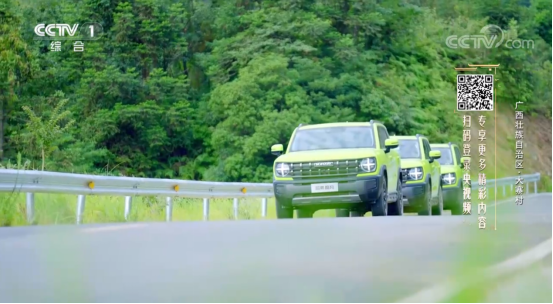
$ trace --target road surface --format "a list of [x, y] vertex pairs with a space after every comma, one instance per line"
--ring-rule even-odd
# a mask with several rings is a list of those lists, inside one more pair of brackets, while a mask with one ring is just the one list
[[[487, 230], [479, 230], [475, 204], [472, 216], [418, 216], [359, 218], [329, 218], [282, 220], [151, 223], [68, 226], [47, 226], [0, 228], [0, 302], [396, 302], [450, 278], [482, 270], [529, 250], [552, 236], [552, 197], [550, 193], [526, 197], [524, 206], [516, 206], [512, 200], [497, 205], [497, 230], [493, 229], [496, 209], [492, 204], [487, 206]], [[531, 284], [541, 292], [523, 289], [507, 299], [512, 303], [518, 294], [524, 302], [551, 302], [551, 254], [548, 263], [530, 268], [516, 279], [499, 286], [520, 285], [534, 280], [542, 285]], [[502, 290], [490, 285], [484, 301], [505, 301]]]

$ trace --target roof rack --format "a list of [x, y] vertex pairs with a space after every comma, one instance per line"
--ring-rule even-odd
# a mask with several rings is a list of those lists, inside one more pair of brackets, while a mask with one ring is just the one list
[[377, 123], [384, 124], [382, 122], [375, 120], [370, 120], [370, 124]]
[[298, 127], [301, 127], [307, 125], [309, 124], [300, 123]]

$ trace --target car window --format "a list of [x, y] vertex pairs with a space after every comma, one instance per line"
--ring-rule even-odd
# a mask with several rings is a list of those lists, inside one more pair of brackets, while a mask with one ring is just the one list
[[430, 150], [430, 146], [427, 140], [425, 139], [423, 139], [423, 144], [424, 154], [426, 159], [430, 159], [430, 155], [429, 154]]
[[444, 147], [434, 148], [434, 150], [439, 151], [441, 152], [441, 156], [437, 161], [442, 165], [453, 165], [453, 158], [454, 160], [451, 149], [448, 145], [448, 147]]
[[385, 128], [381, 126], [378, 126], [377, 128], [379, 136], [379, 140], [381, 149], [385, 149], [385, 141], [388, 137], [388, 136], [387, 132]]
[[397, 149], [401, 159], [420, 159], [421, 157], [421, 153], [419, 141], [416, 139], [403, 139], [399, 140], [399, 145]]
[[455, 155], [455, 159], [456, 159], [458, 165], [461, 164], [461, 157], [459, 148], [456, 145], [454, 148]]
[[303, 151], [330, 149], [341, 149], [364, 148], [374, 148], [375, 146], [372, 128], [368, 127], [328, 127], [324, 128], [318, 128], [298, 130], [295, 135], [291, 143], [290, 152]]

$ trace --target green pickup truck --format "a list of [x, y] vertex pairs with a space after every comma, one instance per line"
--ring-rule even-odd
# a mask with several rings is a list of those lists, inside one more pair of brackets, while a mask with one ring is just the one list
[[294, 130], [285, 153], [281, 143], [271, 146], [271, 153], [278, 156], [273, 165], [273, 180], [277, 218], [282, 219], [293, 218], [293, 213], [296, 209], [298, 218], [311, 218], [316, 210], [329, 209], [337, 209], [337, 216], [363, 216], [371, 210], [373, 216], [403, 215], [402, 183], [399, 152], [392, 150], [398, 146], [398, 141], [389, 137], [386, 127], [379, 121], [361, 122], [331, 123], [311, 125], [300, 125]]

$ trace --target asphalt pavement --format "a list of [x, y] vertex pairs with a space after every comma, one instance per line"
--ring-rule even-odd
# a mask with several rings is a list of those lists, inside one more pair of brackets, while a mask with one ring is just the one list
[[[552, 197], [550, 193], [526, 197], [524, 206], [516, 206], [513, 200], [487, 206], [487, 228], [479, 231], [475, 205], [471, 216], [401, 216], [354, 218], [328, 218], [279, 220], [149, 223], [67, 226], [45, 226], [0, 228], [0, 302], [394, 302], [456, 275], [491, 266], [523, 252], [552, 237]], [[532, 277], [534, 273], [548, 273], [549, 284], [542, 288], [551, 288], [551, 263], [525, 275]], [[552, 300], [536, 292], [521, 301], [540, 302]], [[542, 294], [551, 296], [551, 289]]]

